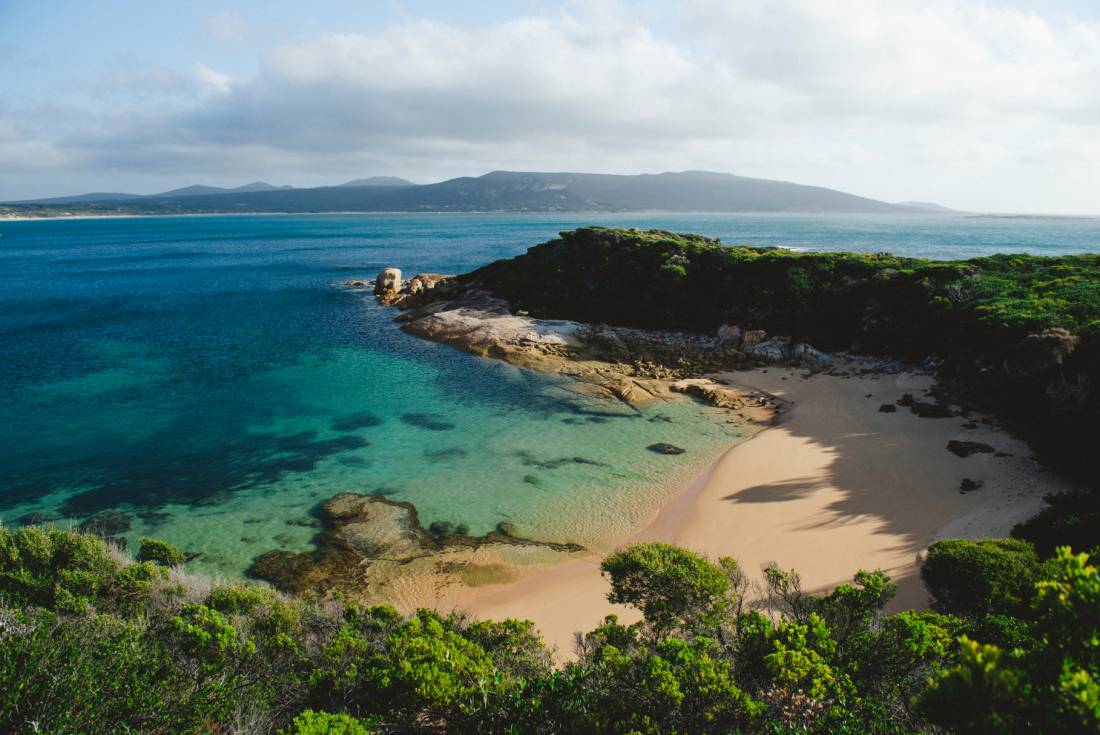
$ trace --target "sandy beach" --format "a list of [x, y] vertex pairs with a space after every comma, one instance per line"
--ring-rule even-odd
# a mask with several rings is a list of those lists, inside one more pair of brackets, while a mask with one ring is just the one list
[[[631, 540], [665, 540], [711, 556], [732, 555], [755, 580], [768, 562], [799, 571], [806, 591], [821, 591], [846, 581], [861, 567], [885, 569], [900, 586], [893, 609], [923, 607], [927, 600], [919, 578], [919, 556], [928, 545], [939, 538], [1002, 536], [1041, 507], [1044, 494], [1070, 489], [1068, 482], [1038, 466], [1026, 445], [976, 414], [966, 417], [920, 418], [902, 406], [892, 413], [878, 410], [911, 392], [919, 401], [932, 382], [929, 376], [908, 374], [820, 375], [804, 377], [804, 371], [774, 367], [718, 376], [731, 384], [773, 394], [789, 404], [782, 423], [729, 450]], [[599, 557], [590, 555], [536, 571], [509, 584], [450, 588], [439, 597], [439, 608], [464, 610], [480, 618], [531, 618], [563, 659], [573, 652], [576, 631], [589, 630], [611, 612], [633, 621], [635, 612], [606, 602], [607, 583], [599, 574]], [[951, 439], [985, 442], [997, 451], [960, 458], [945, 449]], [[959, 490], [963, 478], [983, 481], [981, 489], [965, 493]]]

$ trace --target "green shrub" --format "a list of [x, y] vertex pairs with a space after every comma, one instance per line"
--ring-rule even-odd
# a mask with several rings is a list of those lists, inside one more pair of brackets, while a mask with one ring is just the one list
[[178, 566], [184, 563], [185, 558], [182, 552], [170, 543], [161, 540], [151, 539], [142, 537], [140, 541], [140, 547], [137, 557], [137, 561], [148, 561], [166, 567]]
[[729, 603], [730, 578], [723, 568], [690, 551], [663, 542], [651, 542], [632, 546], [605, 558], [601, 565], [602, 572], [610, 579], [611, 591], [608, 597], [612, 603], [631, 605], [641, 610], [647, 622], [662, 633], [698, 625], [714, 626]]
[[929, 548], [927, 558], [921, 572], [922, 578], [933, 599], [934, 608], [942, 612], [971, 616], [994, 614], [1016, 615], [1027, 608], [1034, 591], [1034, 585], [1039, 569], [1039, 560], [1032, 546], [1026, 542], [1013, 539], [999, 539], [975, 541], [953, 539], [934, 543]]
[[279, 731], [280, 735], [371, 735], [377, 731], [366, 721], [341, 713], [318, 712], [311, 710], [305, 710], [296, 717], [288, 728]]
[[104, 541], [92, 535], [51, 527], [28, 526], [13, 530], [0, 527], [0, 597], [15, 605], [34, 605], [65, 612], [81, 612], [99, 603], [107, 609], [131, 611], [141, 606], [156, 581], [163, 578], [163, 572], [150, 564], [126, 564], [111, 552]]
[[49, 611], [0, 612], [9, 622], [0, 633], [0, 731], [7, 733], [32, 733], [110, 735], [122, 732], [209, 733], [208, 722], [227, 722], [235, 710], [251, 702], [253, 693], [222, 677], [198, 677], [158, 629], [143, 622], [124, 620], [112, 615], [89, 614], [65, 618]]
[[1066, 545], [1083, 551], [1100, 548], [1100, 492], [1076, 492], [1050, 496], [1046, 498], [1048, 504], [1038, 515], [1016, 526], [1012, 532], [1013, 536], [1033, 543], [1038, 553], [1044, 558], [1050, 557], [1058, 546]]
[[271, 590], [256, 585], [232, 584], [214, 587], [211, 591], [207, 600], [208, 606], [222, 613], [230, 613], [247, 614], [252, 612], [260, 605], [274, 601], [277, 597]]

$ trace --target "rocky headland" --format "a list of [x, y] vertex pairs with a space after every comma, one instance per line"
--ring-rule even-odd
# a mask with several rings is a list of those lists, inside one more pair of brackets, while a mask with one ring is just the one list
[[[722, 325], [712, 336], [672, 330], [652, 330], [533, 317], [461, 277], [421, 273], [403, 282], [399, 269], [388, 268], [379, 273], [372, 286], [378, 302], [402, 310], [396, 318], [406, 332], [481, 356], [504, 360], [512, 365], [571, 378], [582, 393], [634, 404], [686, 394], [709, 405], [732, 410], [759, 409], [752, 418], [766, 423], [775, 420], [782, 403], [770, 396], [734, 388], [704, 376], [724, 371], [746, 369], [762, 365], [789, 365], [816, 372], [846, 367], [849, 363], [785, 336], [769, 336], [764, 330], [744, 330], [733, 324]], [[349, 281], [347, 286], [366, 286], [367, 281]]]

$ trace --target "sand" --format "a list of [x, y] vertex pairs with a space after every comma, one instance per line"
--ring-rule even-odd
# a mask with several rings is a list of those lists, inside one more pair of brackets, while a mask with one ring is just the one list
[[[983, 538], [1007, 535], [1013, 525], [1039, 511], [1044, 494], [1071, 489], [1065, 480], [1040, 468], [1025, 444], [992, 425], [981, 423], [982, 415], [936, 419], [917, 417], [901, 406], [892, 414], [878, 409], [910, 392], [919, 400], [931, 384], [931, 377], [911, 374], [806, 377], [795, 369], [771, 368], [720, 375], [732, 384], [773, 394], [789, 404], [782, 422], [744, 443], [734, 446], [629, 541], [665, 540], [711, 556], [730, 555], [756, 580], [763, 565], [771, 562], [799, 571], [806, 591], [823, 591], [848, 580], [860, 568], [886, 570], [900, 587], [891, 609], [922, 607], [928, 602], [919, 578], [920, 555], [935, 539], [955, 537]], [[438, 598], [438, 606], [490, 618], [531, 618], [562, 659], [572, 656], [576, 632], [594, 628], [609, 613], [634, 621], [638, 613], [606, 602], [607, 584], [599, 572], [599, 557], [591, 555], [543, 568], [508, 584], [450, 588]], [[960, 459], [945, 449], [950, 439], [981, 441], [1010, 456], [979, 454]], [[964, 477], [985, 482], [983, 488], [964, 494], [959, 491]], [[963, 426], [976, 419], [977, 429]]]

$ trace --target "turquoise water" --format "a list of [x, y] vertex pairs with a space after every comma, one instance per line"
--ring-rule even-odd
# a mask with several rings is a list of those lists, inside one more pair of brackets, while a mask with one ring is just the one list
[[[385, 265], [417, 271], [458, 272], [517, 253], [563, 229], [590, 223], [666, 228], [718, 236], [725, 241], [825, 249], [882, 250], [929, 257], [969, 256], [998, 251], [1056, 253], [1100, 250], [1100, 220], [984, 219], [948, 216], [580, 215], [327, 215], [0, 222], [0, 516], [7, 525], [41, 517], [78, 522], [97, 512], [116, 510], [131, 515], [127, 539], [154, 534], [200, 554], [198, 565], [221, 574], [240, 575], [254, 556], [274, 548], [305, 548], [315, 530], [307, 525], [315, 504], [340, 491], [375, 492], [415, 503], [425, 522], [465, 523], [477, 534], [507, 520], [529, 535], [602, 547], [612, 544], [741, 432], [725, 415], [681, 399], [636, 411], [572, 394], [567, 384], [406, 336], [364, 292], [339, 287], [349, 277], [370, 277]], [[661, 440], [689, 449], [679, 458], [653, 454], [644, 448]]]

